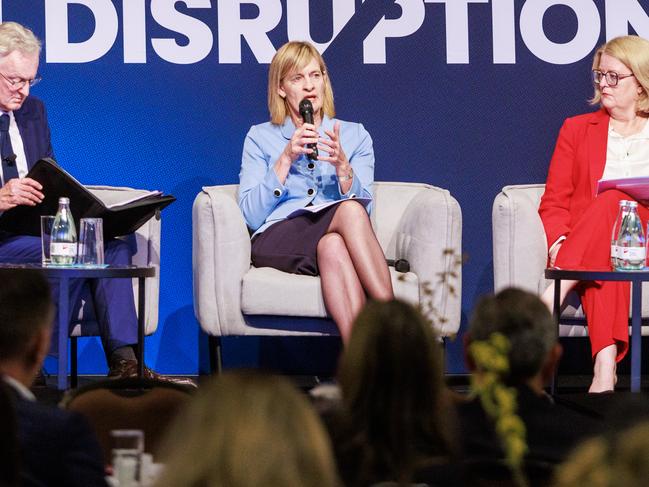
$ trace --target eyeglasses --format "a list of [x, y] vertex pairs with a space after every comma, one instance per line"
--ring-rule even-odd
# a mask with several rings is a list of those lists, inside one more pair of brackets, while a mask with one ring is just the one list
[[288, 82], [294, 85], [303, 85], [307, 79], [313, 84], [317, 84], [323, 82], [324, 73], [319, 70], [306, 74], [298, 73], [292, 76], [288, 77]]
[[621, 79], [635, 76], [633, 73], [624, 75], [618, 73], [614, 71], [603, 72], [599, 70], [593, 69], [592, 72], [592, 79], [595, 84], [599, 84], [604, 77], [608, 85], [612, 87], [616, 86]]
[[37, 84], [42, 80], [42, 77], [38, 76], [32, 79], [27, 80], [18, 78], [14, 79], [9, 78], [0, 72], [0, 76], [5, 79], [12, 89], [17, 91], [22, 89], [26, 84], [31, 88]]

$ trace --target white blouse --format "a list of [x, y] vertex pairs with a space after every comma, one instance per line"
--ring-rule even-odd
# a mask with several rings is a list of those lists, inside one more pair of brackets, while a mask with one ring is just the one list
[[606, 162], [602, 179], [615, 179], [619, 178], [649, 176], [649, 123], [645, 123], [644, 128], [638, 133], [625, 137], [616, 132], [609, 122], [607, 151], [606, 158]]

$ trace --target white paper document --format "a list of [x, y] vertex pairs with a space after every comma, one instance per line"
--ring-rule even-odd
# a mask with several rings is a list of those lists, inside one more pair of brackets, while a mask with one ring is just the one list
[[[340, 203], [348, 199], [343, 199], [320, 204], [316, 205], [309, 206], [297, 209], [290, 213], [286, 218], [291, 218], [308, 213], [314, 214], [322, 211], [330, 207]], [[365, 207], [369, 205], [372, 200], [371, 198], [357, 197], [352, 200], [359, 202]]]

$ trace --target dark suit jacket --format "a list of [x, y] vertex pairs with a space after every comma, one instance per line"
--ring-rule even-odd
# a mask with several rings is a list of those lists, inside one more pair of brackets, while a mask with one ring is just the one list
[[40, 159], [46, 157], [54, 158], [50, 137], [50, 132], [45, 107], [42, 101], [32, 96], [28, 96], [20, 109], [13, 112], [23, 143], [29, 169]]
[[598, 111], [566, 119], [560, 131], [549, 169], [545, 192], [541, 200], [539, 211], [544, 227], [549, 248], [560, 236], [567, 236], [572, 228], [596, 196], [596, 184], [603, 174], [606, 160], [609, 114], [604, 110]]
[[67, 411], [23, 399], [15, 392], [15, 401], [18, 429], [19, 453], [22, 465], [21, 480], [23, 487], [59, 486], [82, 487], [106, 486], [100, 448], [94, 433], [85, 419], [80, 414]]
[[[563, 461], [574, 446], [586, 437], [599, 433], [601, 428], [600, 421], [559, 404], [554, 404], [549, 397], [538, 396], [525, 385], [517, 388], [518, 415], [526, 426], [527, 442], [529, 449], [526, 460], [557, 464]], [[486, 417], [478, 398], [458, 405], [458, 414], [460, 426], [460, 437], [466, 458], [503, 458], [502, 450], [491, 419]]]

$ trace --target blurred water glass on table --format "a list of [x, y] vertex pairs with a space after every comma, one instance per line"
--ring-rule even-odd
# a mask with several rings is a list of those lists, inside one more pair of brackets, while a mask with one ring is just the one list
[[104, 250], [103, 227], [103, 222], [101, 218], [81, 218], [80, 223], [79, 244], [78, 249], [77, 264], [86, 267], [100, 267], [104, 266]]
[[112, 459], [113, 475], [120, 487], [139, 487], [141, 484], [141, 478], [142, 456], [144, 448], [144, 434], [142, 430], [112, 430], [110, 434]]
[[44, 215], [40, 217], [41, 223], [41, 237], [42, 259], [42, 265], [45, 266], [51, 264], [50, 243], [51, 239], [51, 235], [55, 216], [51, 215]]

